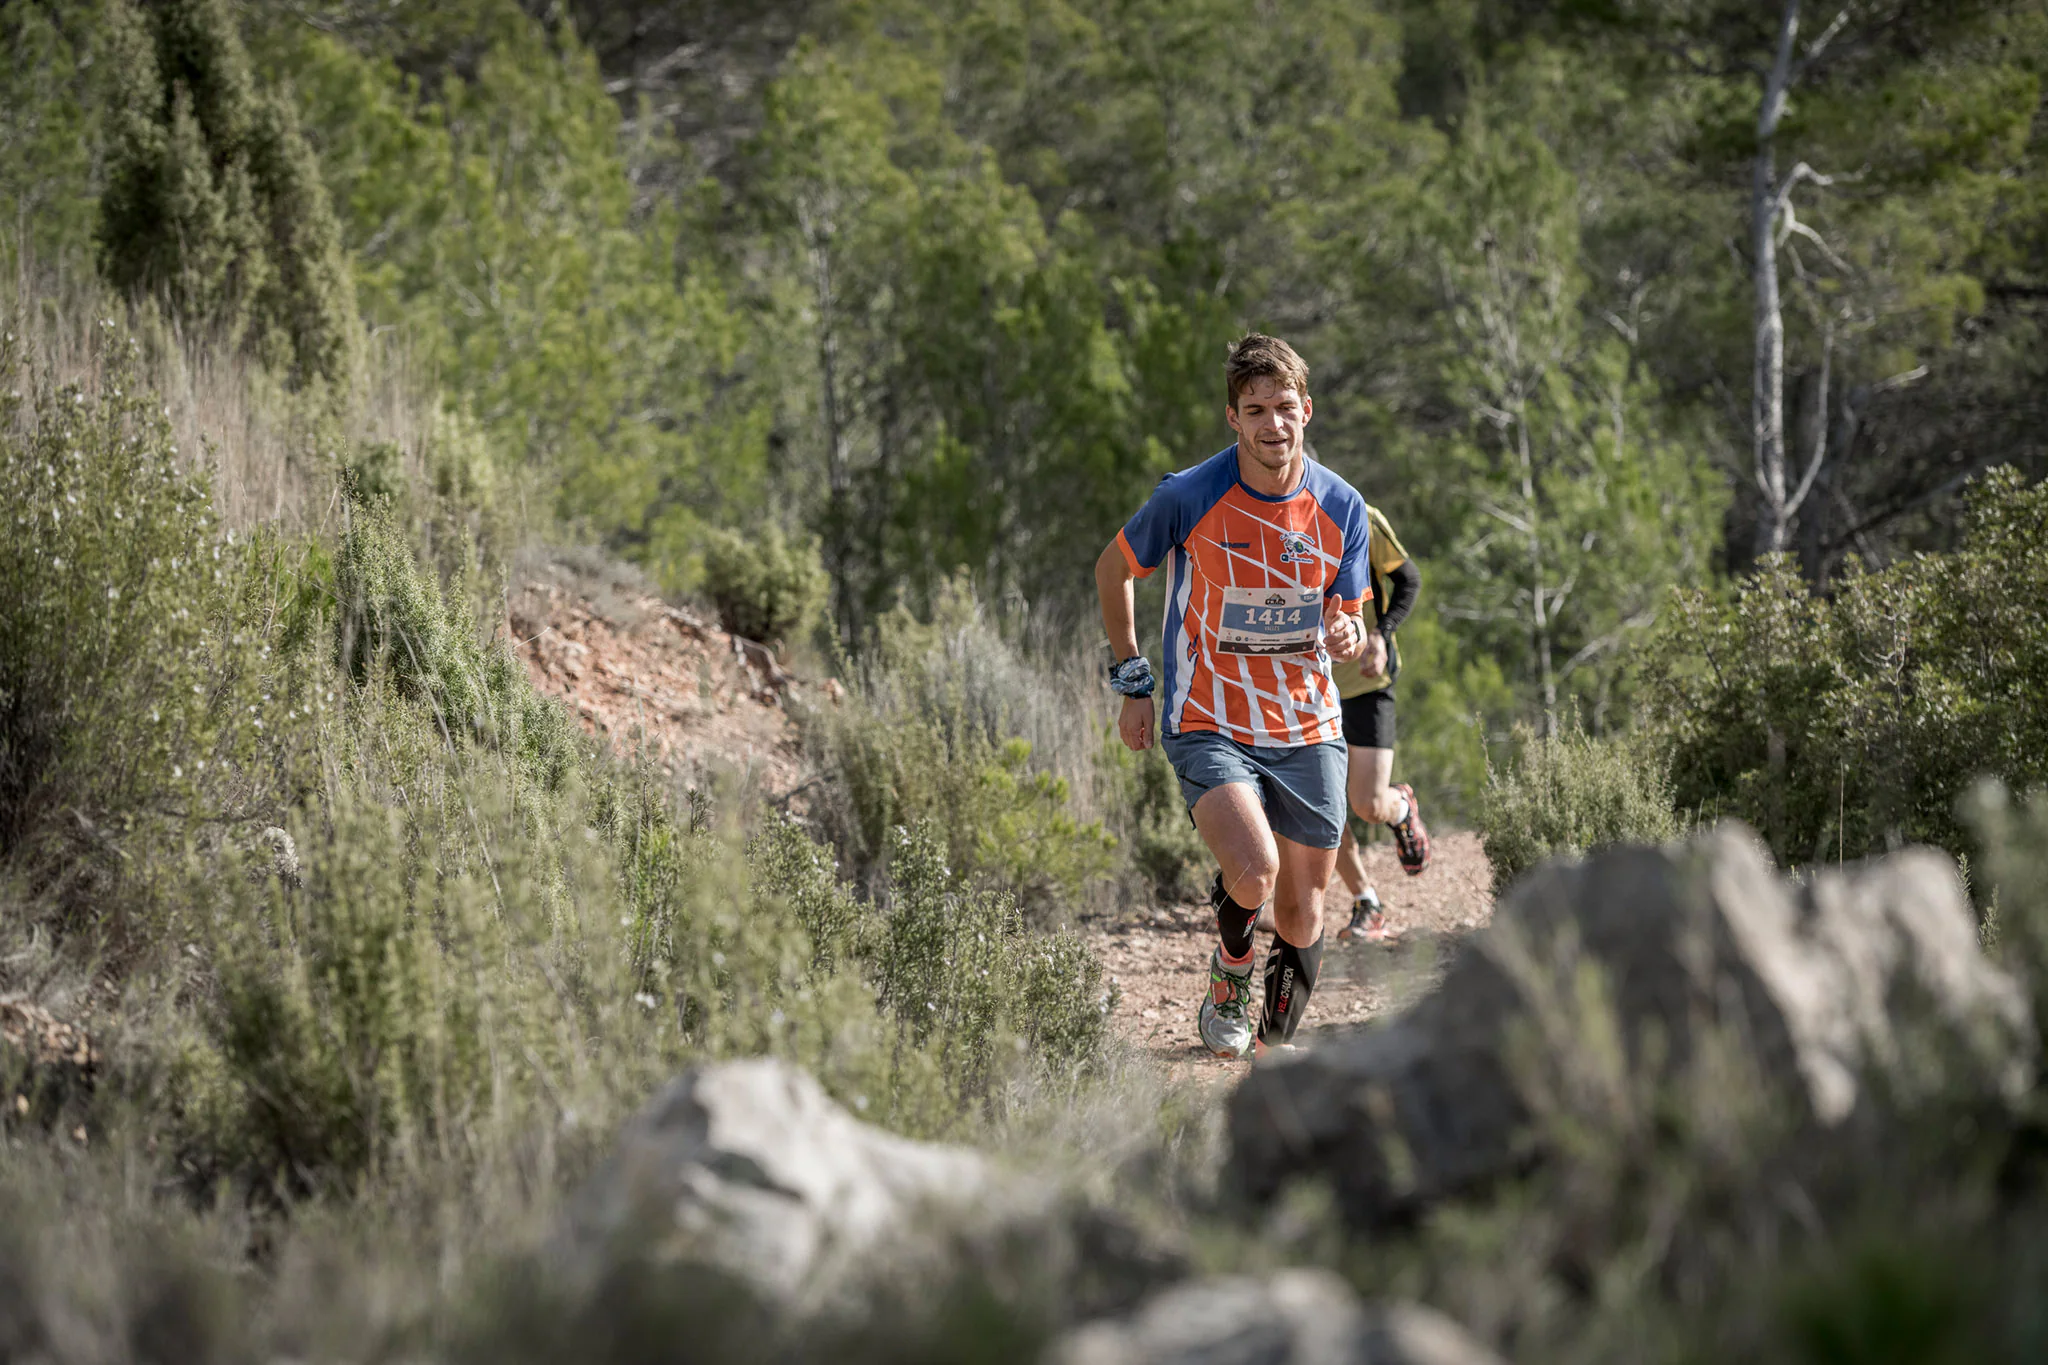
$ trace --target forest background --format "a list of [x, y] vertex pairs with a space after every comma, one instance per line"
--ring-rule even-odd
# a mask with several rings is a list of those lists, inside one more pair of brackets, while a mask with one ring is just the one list
[[[1259, 1264], [1319, 1258], [1443, 1306], [1528, 1360], [1687, 1358], [1688, 1342], [1771, 1359], [1882, 1359], [1892, 1304], [1925, 1305], [1958, 1359], [2038, 1357], [2038, 1255], [1998, 1144], [2036, 1141], [2018, 1118], [1929, 1130], [1913, 1180], [1871, 1177], [1856, 1218], [1949, 1246], [1954, 1272], [1918, 1300], [1800, 1240], [1766, 1167], [1714, 1152], [1715, 1097], [1606, 1145], [1560, 1116], [1565, 1174], [1382, 1247], [1258, 1240], [1216, 1194], [1216, 1106], [1160, 1087], [1105, 1038], [1112, 986], [1069, 923], [1197, 895], [1208, 873], [1164, 763], [1114, 744], [1088, 566], [1161, 475], [1222, 447], [1222, 354], [1248, 326], [1289, 337], [1313, 367], [1315, 453], [1385, 510], [1424, 572], [1424, 600], [1402, 633], [1400, 770], [1435, 816], [1480, 825], [1498, 886], [1540, 858], [1742, 816], [1790, 868], [1930, 841], [1966, 860], [1988, 948], [2048, 1003], [2043, 824], [1971, 789], [2048, 781], [2048, 101], [2048, 6], [1731, 0], [787, 3], [10, 0], [0, 16], [0, 734], [0, 1003], [88, 1021], [101, 1050], [92, 1087], [44, 1086], [2, 1050], [0, 1347], [78, 1334], [75, 1359], [294, 1356], [540, 1359], [635, 1349], [547, 1306], [517, 1256], [655, 1084], [699, 1060], [767, 1052], [799, 1063], [869, 1122], [1099, 1176], [1094, 1194]], [[843, 706], [793, 709], [815, 782], [801, 823], [752, 790], [696, 788], [585, 739], [507, 650], [504, 606], [518, 566], [553, 554], [620, 589], [692, 598], [849, 686]], [[1072, 1314], [1058, 1286], [1001, 1308], [1019, 1359]], [[1842, 1354], [1767, 1302], [1812, 1270], [1815, 1313], [1876, 1352]], [[1678, 1225], [1714, 1250], [1698, 1280], [1667, 1274]], [[897, 1360], [907, 1331], [981, 1331], [940, 1315], [869, 1343]], [[668, 1332], [659, 1293], [620, 1320]]]
[[[236, 11], [255, 89], [280, 95], [313, 157], [340, 253], [321, 300], [261, 303], [228, 276], [202, 283], [188, 262], [125, 261], [93, 207], [124, 176], [122, 119], [137, 97], [100, 5], [11, 5], [1, 167], [12, 265], [89, 274], [104, 248], [121, 284], [192, 295], [186, 314], [232, 328], [248, 347], [296, 326], [298, 370], [339, 381], [348, 313], [487, 436], [490, 456], [541, 513], [644, 564], [671, 591], [701, 587], [706, 528], [815, 539], [832, 582], [829, 624], [850, 647], [899, 601], [918, 613], [963, 569], [983, 599], [1065, 630], [1092, 615], [1085, 564], [1160, 476], [1221, 446], [1217, 357], [1249, 325], [1291, 337], [1315, 369], [1315, 452], [1384, 508], [1428, 573], [1426, 605], [1405, 636], [1404, 754], [1418, 780], [1469, 811], [1485, 756], [1516, 719], [1624, 730], [1637, 699], [1628, 647], [1669, 616], [1670, 588], [1712, 588], [1782, 546], [1811, 585], [1954, 542], [1961, 484], [1996, 462], [2041, 473], [2044, 421], [2041, 15], [2030, 5], [1879, 6], [1808, 15], [1767, 145], [1758, 139], [1783, 16], [1740, 5], [1294, 4], [547, 4], [274, 4]], [[1757, 276], [1764, 256], [1782, 282], [1776, 454], [1757, 436]], [[217, 176], [227, 154], [200, 92], [189, 114]], [[1761, 257], [1754, 200], [1760, 145], [1776, 169]], [[322, 314], [335, 337], [308, 344], [289, 310]], [[178, 139], [161, 88], [150, 114]]]

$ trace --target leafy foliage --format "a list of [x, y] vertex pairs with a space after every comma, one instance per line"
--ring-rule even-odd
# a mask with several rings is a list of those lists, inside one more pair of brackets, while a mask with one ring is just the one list
[[1976, 776], [1991, 775], [2021, 787], [2048, 779], [2043, 682], [2048, 676], [2048, 637], [2035, 606], [2048, 583], [2048, 492], [2026, 487], [2012, 471], [1996, 471], [1969, 490], [1959, 548], [1845, 576], [1831, 597], [1816, 595], [1783, 562], [1770, 563], [1737, 593], [1689, 593], [1665, 634], [1656, 667], [1653, 724], [1668, 752], [1679, 807], [1748, 819], [1788, 864], [1856, 856], [1908, 842], [1929, 842], [1966, 855], [1970, 845], [1955, 803]]
[[[1077, 799], [1076, 782], [1097, 779], [1097, 732], [1079, 725], [1086, 712], [1076, 699], [1052, 694], [1070, 684], [1039, 673], [994, 631], [963, 584], [942, 595], [929, 624], [900, 609], [881, 622], [862, 684], [845, 702], [804, 716], [808, 744], [833, 787], [820, 815], [830, 838], [865, 878], [889, 866], [900, 830], [932, 819], [943, 832], [949, 864], [1015, 896], [1032, 919], [1056, 917], [1077, 904], [1085, 888], [1113, 870], [1117, 837]], [[1034, 742], [1065, 745], [1065, 754], [1037, 751]]]
[[317, 164], [300, 131], [295, 109], [280, 96], [258, 89], [232, 11], [225, 0], [174, 0], [140, 11], [124, 0], [110, 5], [110, 57], [121, 85], [113, 110], [108, 176], [98, 234], [107, 278], [125, 292], [166, 298], [176, 314], [271, 351], [296, 380], [342, 381], [357, 345], [354, 304], [340, 235]]
[[814, 621], [826, 595], [827, 581], [814, 541], [793, 540], [773, 525], [751, 534], [714, 528], [703, 537], [704, 585], [726, 630], [751, 641], [796, 641]]
[[1653, 751], [1637, 739], [1588, 737], [1574, 722], [1558, 735], [1542, 735], [1525, 725], [1516, 730], [1514, 755], [1505, 771], [1492, 774], [1480, 807], [1480, 827], [1496, 893], [1505, 890], [1522, 872], [1552, 857], [1573, 858], [1618, 842], [1666, 842], [1681, 833], [1681, 823], [1672, 806], [1670, 782]]
[[101, 328], [106, 372], [94, 391], [32, 371], [19, 330], [0, 343], [0, 491], [12, 511], [0, 547], [0, 850], [68, 826], [68, 840], [186, 811], [194, 817], [220, 800], [239, 806], [247, 791], [238, 778], [306, 701], [302, 692], [287, 703], [269, 647], [242, 628], [246, 618], [284, 608], [291, 600], [286, 550], [271, 537], [238, 537], [215, 517], [207, 476], [180, 459], [159, 402], [133, 386], [133, 343]]

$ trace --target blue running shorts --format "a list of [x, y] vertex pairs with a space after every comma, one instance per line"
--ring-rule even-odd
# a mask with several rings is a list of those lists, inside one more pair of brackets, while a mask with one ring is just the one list
[[1255, 747], [1207, 730], [1162, 735], [1163, 745], [1190, 811], [1207, 791], [1234, 781], [1253, 785], [1274, 834], [1309, 847], [1331, 850], [1338, 847], [1347, 810], [1347, 750], [1343, 740], [1286, 747]]

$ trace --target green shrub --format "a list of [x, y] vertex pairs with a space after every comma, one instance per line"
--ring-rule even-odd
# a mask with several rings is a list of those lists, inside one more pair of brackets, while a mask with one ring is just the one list
[[1069, 812], [1070, 788], [1063, 778], [1029, 769], [1030, 747], [1022, 738], [992, 743], [973, 730], [961, 730], [950, 744], [944, 725], [920, 718], [888, 719], [850, 701], [824, 720], [837, 802], [823, 804], [828, 826], [872, 878], [886, 867], [896, 831], [929, 818], [943, 831], [950, 862], [968, 874], [1014, 896], [1038, 920], [1074, 904], [1088, 883], [1112, 870], [1116, 839], [1097, 822], [1083, 822]]
[[347, 261], [319, 167], [285, 98], [258, 89], [230, 7], [224, 0], [167, 0], [141, 11], [120, 0], [109, 8], [115, 103], [98, 235], [106, 279], [127, 294], [166, 298], [179, 316], [203, 327], [217, 327], [238, 343], [246, 339], [297, 381], [341, 382], [352, 368], [358, 329]]
[[813, 808], [816, 819], [860, 880], [874, 882], [888, 865], [898, 830], [930, 818], [944, 831], [949, 862], [964, 873], [1012, 895], [1034, 922], [1056, 917], [1076, 904], [1088, 886], [1117, 869], [1118, 838], [1105, 826], [1105, 806], [1122, 800], [1119, 777], [1100, 749], [1102, 714], [1064, 676], [1023, 656], [986, 622], [965, 583], [955, 583], [935, 604], [932, 622], [920, 622], [901, 609], [884, 618], [870, 643], [852, 695], [839, 704], [799, 713], [808, 747], [830, 786]]
[[1030, 934], [1011, 899], [1000, 893], [959, 887], [950, 870], [940, 822], [925, 819], [909, 830], [898, 829], [886, 923], [874, 963], [880, 999], [920, 1047], [936, 1058], [954, 1090], [963, 1096], [987, 1097], [996, 1078], [1002, 1039], [1014, 1035], [1043, 1063], [1063, 1071], [1092, 1057], [1104, 1039], [1109, 1002], [1101, 993], [1102, 966], [1072, 933]]
[[267, 753], [274, 773], [283, 727], [308, 716], [315, 701], [286, 667], [287, 633], [268, 638], [246, 627], [253, 618], [274, 617], [281, 629], [297, 592], [298, 560], [275, 536], [238, 536], [218, 523], [206, 475], [182, 464], [158, 400], [134, 388], [132, 345], [101, 328], [102, 381], [96, 390], [54, 385], [29, 373], [14, 330], [0, 346], [0, 493], [10, 525], [0, 540], [0, 854], [61, 826], [95, 846], [143, 819], [248, 816], [270, 789], [253, 767]]
[[1606, 845], [1625, 842], [1664, 842], [1678, 836], [1682, 825], [1672, 805], [1669, 780], [1653, 748], [1627, 737], [1602, 738], [1585, 735], [1574, 722], [1556, 737], [1541, 736], [1528, 727], [1517, 727], [1513, 755], [1506, 770], [1492, 772], [1480, 805], [1480, 827], [1497, 894], [1533, 865], [1554, 857], [1576, 857]]
[[1951, 552], [1913, 556], [1879, 571], [1850, 570], [1827, 597], [1815, 595], [1784, 560], [1771, 561], [1737, 590], [1685, 594], [1669, 618], [1649, 668], [1649, 725], [1670, 757], [1675, 798], [1682, 807], [1749, 821], [1786, 865], [1858, 857], [1910, 842], [1932, 843], [1961, 856], [1970, 850], [1955, 804], [1974, 778], [1989, 774], [2021, 789], [2048, 780], [2048, 614], [2048, 486], [2027, 487], [2013, 470], [1998, 470], [1979, 478], [1966, 497], [1959, 548]]
[[703, 549], [705, 587], [726, 630], [747, 639], [766, 642], [794, 641], [811, 625], [823, 603], [828, 583], [815, 539], [791, 539], [773, 524], [752, 534], [719, 529], [706, 533]]
[[422, 568], [411, 545], [401, 538], [386, 507], [352, 503], [334, 562], [338, 659], [344, 672], [361, 685], [375, 673], [388, 678], [405, 697], [428, 706], [452, 746], [460, 739], [477, 739], [517, 758], [529, 779], [550, 790], [564, 779], [574, 742], [567, 712], [532, 689], [522, 666], [501, 640], [485, 641], [467, 603], [445, 598], [433, 576]]

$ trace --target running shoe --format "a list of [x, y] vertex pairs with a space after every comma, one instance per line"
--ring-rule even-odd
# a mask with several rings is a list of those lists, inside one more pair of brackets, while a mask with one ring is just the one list
[[1403, 794], [1408, 802], [1408, 814], [1402, 821], [1389, 825], [1394, 837], [1398, 859], [1404, 871], [1410, 876], [1419, 875], [1430, 863], [1430, 845], [1428, 833], [1419, 813], [1419, 805], [1412, 788], [1407, 784], [1397, 784], [1393, 789]]
[[1213, 951], [1209, 990], [1198, 1011], [1198, 1031], [1205, 1046], [1218, 1056], [1241, 1059], [1252, 1051], [1254, 1038], [1246, 1007], [1251, 987], [1252, 964], [1249, 959], [1238, 969], [1224, 964], [1219, 947]]
[[1354, 901], [1349, 924], [1337, 932], [1340, 940], [1360, 939], [1375, 942], [1382, 941], [1392, 936], [1385, 919], [1384, 908], [1374, 889], [1369, 887]]

